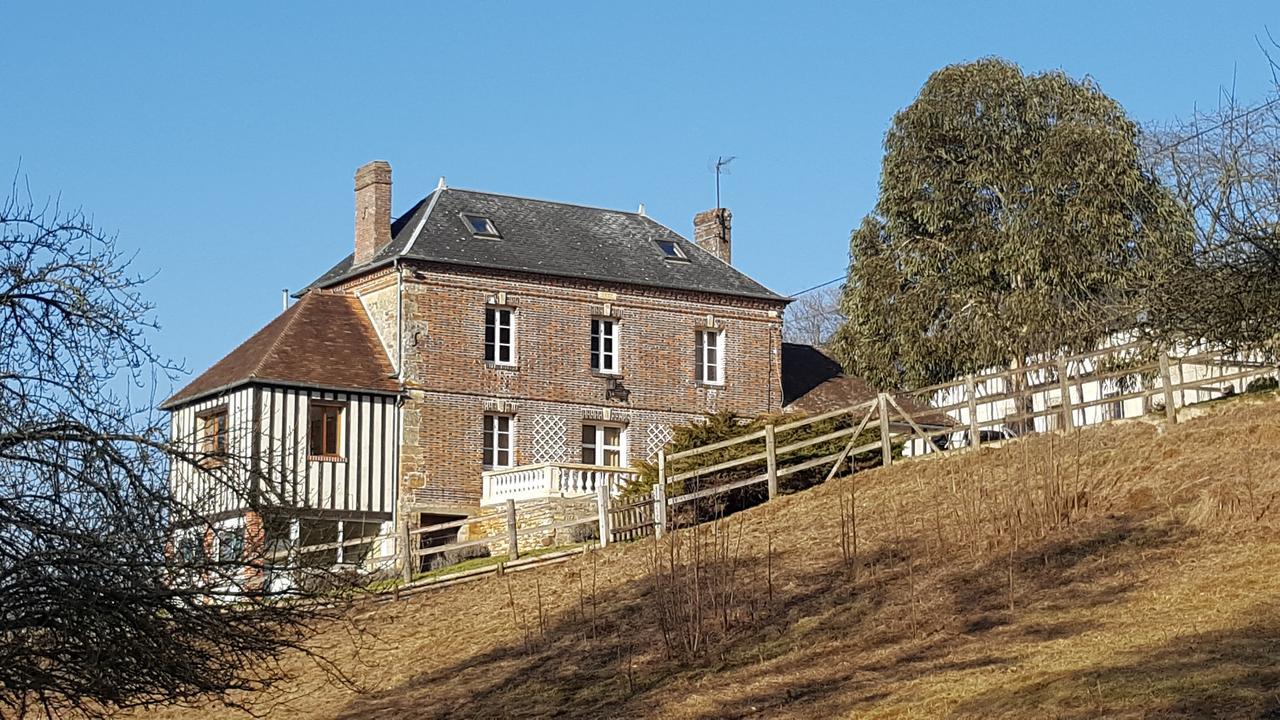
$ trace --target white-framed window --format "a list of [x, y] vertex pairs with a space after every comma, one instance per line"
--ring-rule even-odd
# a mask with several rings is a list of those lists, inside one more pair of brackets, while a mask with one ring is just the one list
[[484, 417], [483, 434], [483, 464], [484, 468], [511, 467], [513, 463], [512, 442], [513, 418], [509, 415], [486, 413]]
[[497, 307], [487, 307], [485, 313], [485, 361], [499, 365], [515, 365], [514, 338], [514, 312], [511, 308]]
[[582, 464], [602, 466], [621, 467], [625, 465], [624, 428], [620, 425], [600, 423], [584, 423], [582, 427]]
[[696, 333], [696, 379], [700, 382], [705, 384], [720, 385], [724, 383], [724, 375], [723, 371], [724, 363], [724, 333], [718, 330], [708, 329], [698, 329]]
[[616, 320], [608, 318], [593, 318], [591, 322], [591, 334], [590, 359], [591, 369], [596, 372], [614, 374], [618, 373], [618, 324]]

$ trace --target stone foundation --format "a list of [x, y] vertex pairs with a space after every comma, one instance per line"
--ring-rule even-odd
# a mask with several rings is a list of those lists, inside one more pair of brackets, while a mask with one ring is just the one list
[[[599, 517], [595, 498], [546, 498], [516, 503], [516, 525], [518, 530], [554, 524], [574, 519]], [[492, 538], [488, 544], [491, 555], [508, 555], [507, 513], [505, 504], [484, 508], [460, 533], [459, 541], [486, 538]], [[518, 541], [521, 552], [541, 548], [579, 543], [590, 537], [598, 537], [598, 525], [585, 524], [568, 528], [539, 530], [520, 534]]]

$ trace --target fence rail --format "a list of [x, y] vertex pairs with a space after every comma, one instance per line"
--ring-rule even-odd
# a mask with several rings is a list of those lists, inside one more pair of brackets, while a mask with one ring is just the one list
[[[879, 449], [883, 465], [894, 463], [894, 446], [903, 446], [905, 458], [980, 448], [994, 428], [999, 441], [1020, 435], [1102, 423], [1130, 416], [1124, 404], [1141, 400], [1141, 415], [1162, 410], [1168, 422], [1177, 423], [1176, 407], [1187, 404], [1185, 393], [1195, 393], [1197, 401], [1234, 392], [1234, 383], [1276, 373], [1277, 368], [1255, 357], [1234, 355], [1213, 349], [1194, 348], [1174, 357], [1143, 342], [1128, 342], [1110, 348], [994, 370], [914, 390], [909, 396], [926, 407], [931, 419], [941, 414], [948, 418], [948, 424], [927, 424], [904, 408], [896, 395], [882, 392], [874, 399], [676, 453], [658, 453], [658, 480], [652, 492], [655, 533], [667, 531], [672, 507], [766, 482], [769, 500], [776, 496], [778, 478], [830, 464], [825, 480], [831, 480], [849, 458]], [[672, 495], [672, 484], [762, 462], [766, 468], [764, 473]], [[855, 428], [851, 426], [777, 446], [778, 434], [849, 416], [862, 418]], [[848, 437], [842, 451], [780, 467], [787, 454]], [[764, 450], [689, 468], [688, 461], [712, 452], [748, 447], [764, 439]], [[878, 441], [856, 444], [871, 423], [880, 428]], [[679, 472], [670, 472], [675, 461], [685, 461]]]

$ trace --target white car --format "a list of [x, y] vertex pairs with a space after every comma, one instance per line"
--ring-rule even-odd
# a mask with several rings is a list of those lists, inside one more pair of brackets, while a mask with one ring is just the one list
[[[931, 440], [938, 451], [944, 451], [967, 447], [970, 445], [970, 435], [967, 429], [953, 431], [949, 434], [935, 437]], [[1008, 427], [1001, 426], [982, 429], [978, 430], [980, 444], [1003, 441], [1016, 438], [1018, 434]], [[902, 453], [903, 457], [913, 457], [924, 454], [926, 450], [923, 440], [917, 437], [904, 444]]]

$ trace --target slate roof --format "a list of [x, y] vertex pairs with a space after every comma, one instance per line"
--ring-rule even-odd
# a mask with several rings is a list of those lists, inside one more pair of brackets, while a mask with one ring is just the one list
[[[782, 369], [783, 403], [785, 411], [815, 414], [859, 404], [876, 398], [879, 391], [859, 377], [845, 374], [840, 364], [818, 348], [808, 345], [792, 343], [782, 343]], [[955, 424], [951, 418], [917, 401], [908, 394], [894, 392], [893, 397], [919, 425], [946, 427]]]
[[168, 409], [249, 382], [259, 382], [334, 389], [385, 392], [399, 392], [393, 368], [359, 300], [355, 297], [312, 291], [159, 406]]
[[[437, 189], [392, 225], [393, 240], [367, 264], [353, 268], [353, 256], [348, 256], [311, 284], [308, 289], [327, 287], [400, 257], [472, 267], [516, 271], [780, 301], [786, 300], [670, 229], [641, 214], [467, 190]], [[481, 239], [473, 236], [461, 217], [464, 212], [492, 219], [502, 237], [498, 239]], [[655, 242], [659, 240], [675, 242], [688, 261], [668, 261]]]

